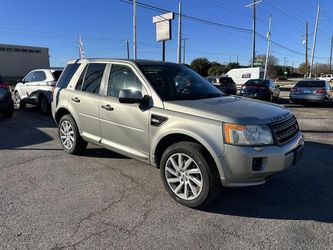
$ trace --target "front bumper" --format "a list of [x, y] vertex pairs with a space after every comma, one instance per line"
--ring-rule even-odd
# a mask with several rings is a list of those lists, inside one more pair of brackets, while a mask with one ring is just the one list
[[[229, 145], [225, 145], [225, 153], [220, 157], [216, 159], [218, 166], [222, 169], [221, 180], [223, 185], [227, 187], [237, 187], [258, 185], [266, 182], [266, 179], [272, 175], [281, 171], [296, 163], [299, 159], [301, 157], [304, 143], [303, 136], [299, 131], [294, 139], [285, 145], [279, 146], [274, 145], [272, 146], [245, 147]], [[261, 166], [259, 169], [254, 167], [254, 159], [261, 159]]]

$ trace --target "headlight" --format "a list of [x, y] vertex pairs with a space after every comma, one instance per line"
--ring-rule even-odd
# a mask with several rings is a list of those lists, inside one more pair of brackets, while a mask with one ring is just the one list
[[264, 125], [239, 125], [235, 124], [225, 123], [223, 127], [224, 131], [225, 141], [227, 144], [242, 145], [266, 145], [273, 144], [273, 140], [270, 128], [268, 126]]

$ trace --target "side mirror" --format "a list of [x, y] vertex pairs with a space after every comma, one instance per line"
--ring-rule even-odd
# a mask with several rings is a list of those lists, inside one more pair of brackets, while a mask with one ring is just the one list
[[25, 83], [24, 79], [17, 79], [16, 82], [19, 83]]
[[143, 100], [143, 97], [141, 92], [137, 90], [125, 89], [124, 90], [120, 90], [119, 95], [119, 102], [122, 103], [128, 103], [130, 104], [137, 103], [141, 104]]
[[276, 85], [277, 88], [280, 88], [280, 85]]

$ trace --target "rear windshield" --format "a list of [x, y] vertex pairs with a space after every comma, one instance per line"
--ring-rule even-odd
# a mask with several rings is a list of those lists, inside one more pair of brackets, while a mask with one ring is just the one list
[[296, 86], [297, 87], [325, 87], [325, 81], [301, 81], [297, 83]]
[[230, 83], [234, 83], [233, 79], [229, 77], [224, 77], [219, 79], [219, 83], [223, 83], [227, 84]]
[[52, 74], [54, 78], [54, 79], [56, 82], [59, 78], [62, 72], [62, 70], [57, 70], [52, 73]]
[[252, 80], [248, 80], [245, 84], [245, 86], [249, 86], [262, 85], [268, 86], [269, 84], [269, 80], [253, 79]]

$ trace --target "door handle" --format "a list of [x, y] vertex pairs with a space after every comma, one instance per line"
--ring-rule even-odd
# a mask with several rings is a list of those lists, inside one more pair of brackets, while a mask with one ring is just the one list
[[108, 111], [112, 111], [115, 109], [108, 104], [106, 105], [102, 105], [101, 107], [106, 110]]
[[81, 100], [77, 97], [73, 98], [70, 99], [73, 101], [79, 103], [80, 101]]

